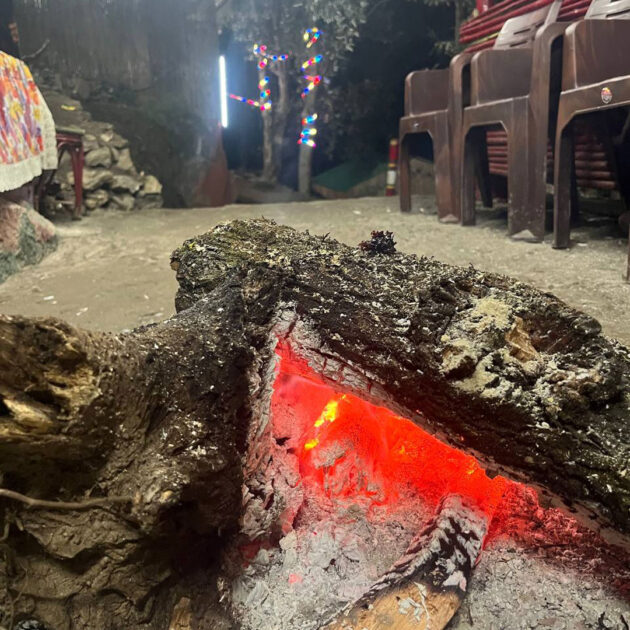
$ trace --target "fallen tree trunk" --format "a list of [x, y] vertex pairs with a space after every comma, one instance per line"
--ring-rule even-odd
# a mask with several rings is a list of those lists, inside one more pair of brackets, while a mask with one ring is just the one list
[[[601, 336], [598, 323], [550, 296], [506, 278], [399, 254], [380, 254], [378, 240], [361, 251], [260, 220], [227, 224], [188, 242], [172, 256], [179, 282], [178, 315], [165, 323], [119, 336], [81, 332], [59, 321], [0, 317], [0, 466], [4, 489], [41, 500], [70, 504], [109, 498], [109, 503], [54, 508], [46, 504], [35, 509], [18, 500], [0, 497], [0, 514], [7, 533], [0, 582], [0, 611], [32, 611], [56, 628], [154, 628], [183, 627], [181, 619], [211, 619], [216, 629], [232, 627], [220, 607], [215, 577], [221, 538], [239, 528], [243, 461], [261, 426], [259, 402], [274, 360], [274, 344], [280, 339], [334, 385], [393, 408], [446, 441], [479, 457], [486, 469], [535, 484], [553, 502], [561, 504], [622, 545], [630, 541], [630, 429], [627, 394], [630, 361], [627, 350]], [[10, 626], [7, 612], [0, 625]]]

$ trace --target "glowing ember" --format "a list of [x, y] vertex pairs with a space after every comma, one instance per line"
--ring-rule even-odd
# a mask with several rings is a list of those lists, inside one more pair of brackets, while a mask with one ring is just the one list
[[[613, 594], [590, 596], [604, 592], [598, 577], [628, 598], [630, 561], [620, 550], [606, 547], [593, 531], [586, 530], [560, 511], [540, 507], [535, 489], [500, 478], [490, 479], [474, 458], [435, 439], [406, 418], [328, 385], [302, 360], [285, 347], [280, 349], [271, 402], [271, 423], [253, 451], [245, 484], [242, 538], [236, 540], [235, 554], [226, 565], [233, 568], [232, 602], [244, 630], [313, 630], [345, 605], [356, 600], [408, 553], [410, 545], [432, 520], [445, 497], [459, 493], [467, 506], [476, 506], [491, 523], [485, 542], [487, 548], [479, 568], [483, 583], [468, 595], [481, 608], [495, 606], [498, 592], [516, 593], [523, 583], [532, 600], [541, 603], [539, 608], [528, 610], [529, 618], [540, 621], [552, 605], [564, 611], [567, 585], [592, 607], [593, 628], [603, 611], [618, 605], [619, 599]], [[507, 625], [497, 622], [496, 627], [519, 627], [520, 608]], [[556, 560], [557, 572], [551, 574], [549, 560]], [[506, 581], [507, 587], [492, 586], [491, 582]]]
[[[503, 476], [490, 479], [475, 458], [440, 442], [409, 420], [348, 393], [343, 394], [322, 383], [307, 367], [288, 355], [287, 350], [280, 350], [280, 362], [274, 396], [274, 422], [276, 437], [288, 436], [289, 447], [298, 454], [301, 482], [306, 494], [323, 495], [333, 502], [352, 502], [367, 507], [397, 507], [402, 499], [413, 498], [431, 511], [447, 494], [460, 494], [491, 519], [509, 483]], [[290, 420], [284, 419], [288, 413], [280, 410], [282, 404], [291, 409]]]
[[359, 494], [370, 498], [374, 503], [383, 504], [397, 502], [403, 494], [416, 493], [426, 502], [433, 506], [445, 495], [454, 493], [468, 498], [491, 518], [508, 482], [502, 477], [490, 479], [474, 458], [443, 444], [409, 421], [381, 407], [377, 407], [349, 394], [332, 399], [327, 403], [304, 438], [300, 467], [305, 484], [316, 483], [331, 497], [356, 499]]

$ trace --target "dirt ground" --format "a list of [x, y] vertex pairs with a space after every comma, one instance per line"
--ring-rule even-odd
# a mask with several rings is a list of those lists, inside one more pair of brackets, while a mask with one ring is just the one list
[[[170, 253], [186, 239], [201, 233], [226, 220], [263, 216], [315, 234], [327, 234], [352, 246], [367, 238], [372, 229], [393, 230], [400, 251], [435, 257], [447, 263], [463, 265], [472, 264], [478, 268], [510, 275], [554, 294], [600, 320], [608, 334], [630, 346], [630, 285], [622, 281], [627, 243], [608, 227], [584, 228], [574, 232], [575, 245], [568, 251], [553, 250], [549, 242], [538, 244], [511, 241], [506, 235], [505, 216], [500, 212], [486, 214], [475, 228], [439, 224], [434, 215], [420, 213], [404, 215], [398, 211], [397, 199], [372, 198], [368, 199], [254, 206], [236, 205], [220, 209], [152, 210], [129, 213], [106, 211], [95, 212], [82, 221], [59, 224], [60, 245], [57, 251], [36, 267], [27, 268], [0, 285], [0, 313], [35, 316], [56, 316], [87, 329], [119, 331], [168, 318], [174, 312], [175, 276], [169, 265]], [[433, 206], [432, 198], [416, 198], [416, 205], [429, 213]]]

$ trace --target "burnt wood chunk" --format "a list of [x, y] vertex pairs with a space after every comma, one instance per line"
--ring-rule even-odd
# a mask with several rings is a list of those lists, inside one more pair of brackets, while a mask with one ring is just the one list
[[400, 630], [441, 630], [446, 627], [458, 609], [465, 595], [468, 581], [481, 550], [488, 526], [486, 516], [469, 509], [458, 497], [448, 496], [441, 504], [434, 520], [411, 544], [405, 556], [363, 596], [334, 620], [324, 626], [324, 630], [345, 630], [349, 628], [357, 628], [369, 630], [386, 630], [392, 628]]
[[178, 310], [185, 310], [222, 283], [232, 282], [242, 288], [250, 324], [274, 321], [283, 308], [291, 319], [278, 334], [290, 335], [308, 356], [320, 358], [331, 379], [365, 397], [367, 392], [378, 403], [396, 407], [430, 433], [478, 458], [490, 474], [498, 473], [536, 486], [552, 502], [566, 508], [613, 540], [627, 546], [630, 535], [630, 402], [628, 395], [630, 356], [628, 349], [602, 335], [599, 322], [555, 298], [510, 278], [402, 254], [372, 255], [325, 238], [313, 236], [263, 220], [231, 222], [188, 242], [172, 255], [180, 286], [177, 298]]

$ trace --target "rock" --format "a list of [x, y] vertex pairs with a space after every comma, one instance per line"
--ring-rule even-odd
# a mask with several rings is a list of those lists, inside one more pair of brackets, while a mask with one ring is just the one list
[[159, 181], [155, 176], [150, 175], [146, 175], [143, 181], [142, 190], [143, 196], [157, 195], [161, 195], [163, 187]]
[[88, 133], [83, 136], [83, 140], [84, 152], [88, 153], [97, 149], [101, 146], [100, 145], [96, 136]]
[[54, 225], [32, 208], [22, 206], [4, 199], [0, 198], [0, 282], [4, 281], [8, 276], [14, 273], [24, 266], [38, 263], [57, 246], [57, 239]]
[[110, 142], [111, 146], [115, 148], [120, 150], [125, 148], [129, 146], [129, 141], [116, 133], [114, 133]]
[[102, 166], [109, 169], [112, 165], [112, 155], [110, 149], [107, 147], [100, 147], [87, 153], [85, 160], [86, 167], [93, 167]]
[[138, 196], [136, 199], [136, 207], [139, 209], [151, 209], [162, 208], [164, 204], [163, 199], [161, 195], [149, 195], [145, 196]]
[[105, 206], [109, 202], [110, 198], [110, 193], [105, 189], [98, 189], [91, 193], [88, 193], [85, 197], [84, 203], [87, 209], [92, 210]]
[[114, 194], [107, 208], [121, 209], [126, 211], [130, 211], [134, 209], [136, 201], [133, 195], [126, 193], [120, 194]]
[[97, 137], [99, 137], [102, 135], [113, 134], [113, 124], [105, 122], [100, 121], [96, 121], [90, 120], [87, 126], [86, 131], [92, 134]]
[[120, 151], [111, 145], [109, 148], [110, 148], [111, 153], [113, 162], [116, 163], [119, 161], [120, 157]]
[[[84, 169], [83, 176], [83, 187], [85, 191], [92, 191], [112, 183], [114, 176], [112, 171], [102, 168], [88, 168], [90, 167]], [[74, 185], [74, 176], [72, 172], [69, 172], [67, 176], [67, 182]]]
[[134, 175], [115, 171], [111, 183], [112, 189], [116, 191], [127, 191], [133, 194], [137, 193], [140, 189], [141, 185], [141, 181], [138, 176]]
[[125, 149], [120, 150], [118, 159], [116, 163], [116, 167], [121, 170], [136, 173], [136, 169], [132, 159], [130, 151], [128, 148], [123, 148]]
[[107, 145], [112, 142], [114, 134], [115, 133], [111, 130], [104, 132], [100, 134], [99, 139], [101, 143]]

